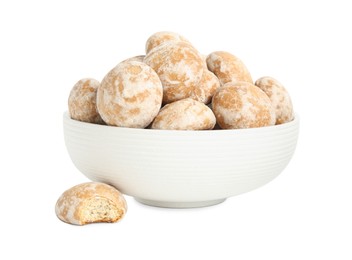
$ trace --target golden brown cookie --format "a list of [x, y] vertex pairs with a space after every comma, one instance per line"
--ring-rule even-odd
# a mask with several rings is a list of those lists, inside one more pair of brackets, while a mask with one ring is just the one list
[[84, 122], [102, 124], [104, 123], [97, 110], [96, 105], [96, 100], [97, 90], [100, 84], [97, 80], [90, 78], [85, 78], [77, 82], [71, 90], [68, 101], [68, 105], [69, 113], [72, 119], [78, 120]]
[[146, 43], [145, 49], [147, 54], [154, 48], [164, 43], [169, 42], [185, 42], [189, 44], [191, 43], [184, 37], [176, 33], [167, 31], [162, 31], [160, 32], [155, 33], [149, 37]]
[[209, 54], [207, 58], [207, 63], [208, 69], [214, 73], [219, 79], [221, 84], [223, 85], [229, 82], [243, 81], [253, 83], [252, 78], [248, 70], [242, 61], [238, 58], [230, 53], [222, 51], [217, 51]]
[[274, 125], [276, 120], [274, 108], [272, 106], [269, 97], [260, 89], [251, 83], [243, 82], [230, 82], [219, 88], [213, 97], [212, 102], [212, 108], [217, 120], [217, 122], [221, 128], [226, 129], [250, 128]]
[[61, 195], [56, 204], [55, 211], [58, 218], [63, 221], [70, 224], [81, 225], [100, 222], [116, 222], [123, 218], [127, 210], [127, 204], [122, 194], [118, 190], [111, 186], [103, 183], [94, 182], [90, 182], [77, 185], [67, 190]]
[[157, 72], [163, 86], [163, 103], [165, 104], [189, 97], [190, 97], [197, 87], [198, 87], [203, 75], [203, 61], [198, 51], [188, 44], [183, 42], [167, 42], [155, 48], [146, 55], [144, 62]]
[[202, 57], [204, 69], [207, 69], [208, 71], [207, 62], [207, 55], [201, 54], [201, 59]]
[[276, 124], [280, 124], [292, 121], [294, 117], [293, 107], [291, 99], [288, 92], [282, 84], [277, 80], [271, 77], [260, 77], [255, 83], [255, 85], [264, 91], [268, 95], [275, 110], [276, 116]]
[[100, 114], [104, 121], [109, 125], [124, 127], [139, 128], [144, 128], [150, 124], [158, 113], [160, 109], [162, 101], [162, 85], [158, 76], [153, 69], [144, 63], [136, 61], [126, 61], [120, 63], [107, 74], [102, 81], [97, 93], [97, 107]]
[[203, 75], [201, 80], [198, 84], [198, 85], [193, 87], [189, 97], [196, 100], [206, 104], [210, 103], [212, 98], [216, 91], [220, 86], [220, 84], [219, 80], [213, 73], [206, 69], [204, 69]]
[[215, 116], [214, 115], [210, 108], [203, 103], [190, 98], [186, 98], [166, 105], [162, 108], [152, 124], [152, 129], [177, 130], [208, 130], [213, 128], [216, 122]]
[[122, 61], [123, 62], [128, 62], [133, 61], [144, 62], [145, 55], [140, 55], [132, 57], [131, 57]]

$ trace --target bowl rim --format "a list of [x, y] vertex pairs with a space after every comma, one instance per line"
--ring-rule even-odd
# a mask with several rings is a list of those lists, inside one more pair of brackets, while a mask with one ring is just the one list
[[291, 127], [300, 123], [300, 117], [296, 112], [292, 121], [285, 123], [277, 125], [251, 128], [235, 129], [202, 130], [170, 130], [158, 129], [138, 128], [120, 127], [118, 126], [104, 125], [92, 123], [76, 120], [71, 118], [67, 109], [63, 114], [64, 123], [67, 121], [78, 126], [85, 127], [104, 129], [117, 129], [125, 131], [136, 132], [136, 133], [141, 132], [148, 133], [146, 132], [157, 133], [198, 133], [196, 134], [203, 133], [214, 133], [237, 132], [239, 133], [257, 131], [264, 131], [277, 130]]

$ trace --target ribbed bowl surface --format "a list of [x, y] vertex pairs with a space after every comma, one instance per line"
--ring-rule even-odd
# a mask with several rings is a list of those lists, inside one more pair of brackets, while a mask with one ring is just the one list
[[255, 189], [270, 181], [283, 171], [293, 155], [297, 142], [299, 127], [299, 120], [298, 116], [290, 123], [269, 127], [235, 130], [185, 131], [178, 131], [124, 128], [91, 124], [72, 120], [66, 111], [63, 118], [65, 143], [70, 156], [75, 166], [92, 181], [98, 181], [108, 183], [114, 186], [124, 193], [130, 195], [147, 204], [176, 207], [178, 203], [194, 203], [199, 206], [202, 202], [223, 200], [229, 197]]

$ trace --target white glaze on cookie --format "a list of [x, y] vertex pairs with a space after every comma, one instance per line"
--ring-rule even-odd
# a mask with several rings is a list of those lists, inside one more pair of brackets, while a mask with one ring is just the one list
[[219, 88], [213, 97], [212, 102], [212, 108], [218, 123], [222, 129], [229, 129], [248, 128], [268, 126], [275, 124], [275, 112], [267, 95], [260, 89], [254, 85], [246, 82], [230, 82]]
[[[55, 211], [58, 218], [67, 223], [78, 225], [82, 225], [95, 222], [116, 222], [124, 216], [127, 210], [127, 205], [125, 200], [121, 193], [113, 187], [103, 183], [89, 182], [87, 183], [79, 184], [65, 191], [58, 200], [55, 207]], [[90, 219], [89, 212], [86, 211], [86, 207], [94, 202], [98, 206], [102, 201], [110, 205], [113, 212], [109, 214], [114, 218], [108, 219], [91, 219], [91, 222], [86, 221]], [[104, 217], [108, 212], [101, 212]]]
[[162, 102], [162, 85], [157, 74], [147, 64], [135, 61], [122, 62], [110, 71], [104, 78], [98, 90], [97, 97], [97, 107], [101, 116], [107, 124], [121, 127], [144, 128], [150, 124], [158, 113]]
[[220, 84], [219, 80], [213, 73], [206, 69], [204, 69], [203, 75], [201, 80], [197, 85], [193, 87], [189, 97], [196, 100], [206, 104], [210, 103], [212, 98], [216, 91], [220, 86]]
[[230, 53], [222, 51], [215, 51], [217, 52], [210, 53], [207, 58], [207, 63], [208, 69], [214, 73], [219, 79], [221, 84], [223, 85], [229, 82], [245, 81], [246, 82], [253, 83], [252, 78], [248, 70], [242, 61], [237, 57]]
[[104, 123], [97, 110], [96, 104], [96, 100], [97, 90], [100, 84], [97, 80], [90, 78], [85, 78], [78, 81], [71, 90], [68, 101], [68, 107], [71, 118], [80, 121], [84, 122], [102, 124]]
[[205, 130], [212, 129], [216, 122], [215, 116], [214, 115], [210, 108], [203, 103], [190, 98], [186, 98], [166, 105], [162, 108], [152, 124], [152, 129], [177, 130]]
[[293, 107], [291, 99], [288, 92], [282, 84], [277, 80], [271, 77], [265, 76], [267, 77], [262, 77], [258, 79], [255, 83], [255, 85], [264, 91], [268, 95], [275, 110], [276, 116], [276, 124], [280, 124], [292, 121], [294, 117]]
[[189, 97], [190, 97], [201, 80], [203, 75], [203, 61], [198, 51], [188, 44], [183, 42], [167, 42], [155, 48], [145, 56], [144, 62], [157, 72], [163, 86], [163, 103], [165, 104]]
[[150, 36], [146, 42], [145, 50], [147, 54], [153, 49], [158, 46], [164, 43], [169, 42], [184, 42], [190, 44], [190, 42], [184, 37], [176, 33], [168, 31], [162, 31], [160, 32], [154, 33], [154, 34]]
[[134, 56], [124, 60], [121, 62], [128, 62], [133, 61], [144, 62], [145, 55], [136, 55], [138, 56]]

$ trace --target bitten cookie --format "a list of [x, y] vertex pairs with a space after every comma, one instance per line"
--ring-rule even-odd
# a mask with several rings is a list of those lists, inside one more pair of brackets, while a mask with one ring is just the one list
[[230, 53], [223, 51], [217, 51], [209, 54], [207, 58], [207, 63], [208, 69], [214, 73], [219, 79], [222, 85], [223, 85], [229, 82], [233, 82], [242, 81], [246, 82], [253, 83], [252, 78], [248, 70], [242, 61], [238, 58]]
[[255, 83], [255, 85], [264, 91], [268, 95], [275, 110], [276, 116], [276, 124], [281, 124], [292, 121], [294, 117], [293, 107], [291, 99], [288, 92], [285, 88], [280, 82], [275, 79], [271, 77], [260, 77]]
[[144, 62], [157, 72], [163, 86], [163, 103], [166, 104], [182, 99], [190, 97], [195, 90], [198, 87], [203, 75], [203, 61], [198, 51], [188, 44], [183, 42], [167, 42], [155, 48], [145, 56]]
[[68, 101], [68, 106], [70, 117], [73, 119], [85, 122], [92, 123], [102, 124], [104, 123], [102, 119], [97, 110], [96, 104], [96, 100], [97, 90], [100, 84], [97, 80], [90, 78], [86, 78], [78, 81], [71, 90]]
[[116, 222], [123, 218], [127, 210], [127, 204], [122, 194], [112, 186], [102, 183], [94, 182], [90, 182], [77, 185], [67, 190], [61, 195], [56, 204], [55, 211], [58, 218], [63, 221], [70, 224], [81, 225], [100, 222]]
[[144, 128], [150, 124], [158, 113], [162, 103], [162, 85], [157, 74], [149, 66], [144, 63], [136, 61], [126, 61], [120, 63], [107, 74], [102, 81], [97, 93], [97, 106], [99, 113], [105, 122], [109, 125], [134, 128]]
[[214, 115], [210, 108], [203, 103], [190, 98], [186, 98], [188, 99], [179, 100], [164, 106], [160, 111], [153, 123], [151, 129], [177, 130], [208, 130], [213, 128], [216, 122], [215, 116]]
[[150, 36], [146, 42], [145, 50], [147, 54], [154, 48], [164, 43], [169, 42], [184, 42], [190, 44], [190, 42], [184, 37], [176, 33], [167, 31], [163, 31], [155, 33], [154, 34]]
[[269, 126], [275, 124], [275, 111], [268, 96], [260, 89], [254, 85], [246, 82], [232, 82], [226, 84], [218, 89], [218, 90], [213, 97], [212, 102], [212, 108], [217, 120], [217, 122], [221, 128], [226, 129], [251, 128]]

